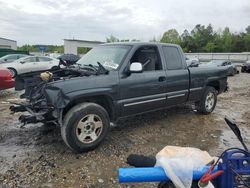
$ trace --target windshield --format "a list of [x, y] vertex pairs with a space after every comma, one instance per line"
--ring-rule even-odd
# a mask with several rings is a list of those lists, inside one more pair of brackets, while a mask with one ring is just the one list
[[129, 50], [130, 50], [131, 46], [126, 45], [122, 46], [116, 46], [100, 46], [96, 47], [91, 50], [80, 59], [77, 63], [83, 66], [85, 65], [89, 65], [98, 66], [98, 62], [102, 64], [107, 70], [116, 70], [121, 63], [122, 60]]

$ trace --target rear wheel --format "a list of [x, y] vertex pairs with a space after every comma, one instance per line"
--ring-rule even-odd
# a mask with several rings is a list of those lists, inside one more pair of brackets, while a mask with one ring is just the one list
[[12, 78], [15, 78], [17, 75], [17, 71], [13, 68], [8, 68], [8, 69], [10, 72], [12, 76]]
[[207, 86], [200, 102], [196, 104], [197, 106], [197, 111], [201, 113], [206, 115], [207, 114], [211, 113], [214, 109], [216, 105], [217, 101], [217, 90], [216, 92], [215, 88], [208, 86], [208, 88]]
[[64, 141], [71, 149], [77, 152], [83, 152], [95, 149], [103, 140], [106, 136], [109, 131], [110, 123], [109, 117], [107, 111], [101, 106], [97, 104], [93, 103], [84, 103], [77, 105], [70, 110], [66, 115], [63, 121], [63, 124], [61, 128], [61, 134]]

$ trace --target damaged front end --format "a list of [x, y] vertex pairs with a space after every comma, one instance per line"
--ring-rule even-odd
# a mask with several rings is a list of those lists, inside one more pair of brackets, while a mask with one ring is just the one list
[[77, 69], [70, 69], [62, 69], [51, 71], [30, 73], [26, 74], [20, 75], [16, 78], [16, 90], [20, 90], [25, 89], [25, 92], [19, 97], [26, 99], [25, 102], [17, 103], [11, 103], [14, 105], [10, 106], [11, 113], [23, 112], [23, 114], [19, 117], [19, 121], [24, 125], [30, 123], [52, 123], [61, 125], [62, 121], [62, 111], [70, 101], [70, 100], [63, 92], [60, 88], [53, 86], [53, 82], [60, 80], [64, 80], [69, 79], [75, 77], [83, 76], [87, 76], [91, 75], [91, 73]]

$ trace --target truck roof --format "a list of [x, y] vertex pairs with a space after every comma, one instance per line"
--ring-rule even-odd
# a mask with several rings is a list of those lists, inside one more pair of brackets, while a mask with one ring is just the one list
[[174, 46], [179, 47], [179, 45], [168, 43], [152, 42], [115, 42], [113, 43], [107, 43], [101, 44], [101, 46], [110, 45], [127, 45], [134, 46], [149, 45], [156, 45], [160, 46], [158, 45], [170, 46]]

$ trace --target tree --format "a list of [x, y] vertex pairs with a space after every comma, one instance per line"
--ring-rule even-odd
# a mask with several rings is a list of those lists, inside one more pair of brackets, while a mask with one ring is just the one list
[[107, 43], [119, 42], [119, 39], [112, 35], [109, 36], [111, 37], [107, 37], [106, 40]]
[[181, 42], [181, 40], [179, 34], [176, 29], [171, 29], [167, 31], [163, 34], [163, 35], [160, 41], [164, 43], [169, 43], [180, 44]]

